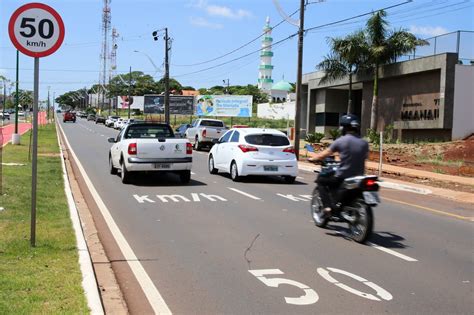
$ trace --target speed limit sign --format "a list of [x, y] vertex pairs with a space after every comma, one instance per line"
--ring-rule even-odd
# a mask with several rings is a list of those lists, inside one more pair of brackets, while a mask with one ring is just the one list
[[64, 24], [59, 14], [54, 9], [47, 5], [40, 3], [29, 3], [18, 8], [11, 17], [9, 23], [9, 35], [12, 42], [16, 48], [24, 54], [33, 57], [38, 58], [47, 56], [55, 52], [61, 45], [64, 39], [65, 31]]

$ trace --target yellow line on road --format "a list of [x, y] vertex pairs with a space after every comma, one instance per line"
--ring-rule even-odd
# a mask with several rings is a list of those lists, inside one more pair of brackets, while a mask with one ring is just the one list
[[469, 221], [473, 221], [474, 217], [469, 217], [458, 215], [451, 213], [439, 210], [438, 210], [423, 206], [412, 204], [405, 202], [385, 197], [382, 197], [382, 199], [397, 203], [414, 207], [432, 212], [452, 217], [460, 219]]

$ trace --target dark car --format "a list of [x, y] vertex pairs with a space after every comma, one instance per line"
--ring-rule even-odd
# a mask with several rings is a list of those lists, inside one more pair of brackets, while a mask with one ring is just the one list
[[90, 120], [95, 121], [96, 117], [96, 115], [94, 114], [90, 114], [87, 116], [87, 120], [90, 121]]
[[182, 124], [177, 128], [175, 130], [175, 136], [178, 138], [184, 138], [185, 133], [188, 128], [192, 126], [189, 124]]
[[63, 122], [71, 121], [75, 123], [76, 121], [76, 114], [73, 112], [68, 111], [63, 114]]
[[98, 124], [100, 123], [105, 124], [106, 118], [103, 116], [96, 116], [95, 123]]

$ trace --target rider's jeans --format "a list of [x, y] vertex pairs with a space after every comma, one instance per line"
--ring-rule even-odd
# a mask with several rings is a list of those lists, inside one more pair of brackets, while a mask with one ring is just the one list
[[344, 180], [340, 178], [335, 176], [323, 176], [319, 175], [316, 181], [318, 190], [324, 207], [332, 207], [330, 198], [329, 191], [334, 191], [340, 186], [343, 181]]

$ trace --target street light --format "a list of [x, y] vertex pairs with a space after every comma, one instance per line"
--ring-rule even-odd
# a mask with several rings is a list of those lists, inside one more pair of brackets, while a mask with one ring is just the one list
[[165, 121], [168, 125], [170, 123], [169, 92], [169, 52], [170, 48], [169, 45], [170, 39], [168, 35], [168, 28], [163, 28], [165, 29], [158, 30], [153, 32], [152, 34], [154, 41], [156, 41], [160, 38], [158, 36], [160, 32], [164, 30], [165, 36], [164, 34], [165, 48], [165, 71], [164, 75], [165, 91], [164, 99], [165, 111]]
[[163, 72], [163, 70], [158, 67], [154, 62], [152, 58], [146, 53], [141, 51], [135, 50], [133, 51], [136, 53], [140, 53], [146, 56], [147, 58], [153, 66], [155, 70], [154, 74], [152, 75], [153, 77], [159, 72]]

